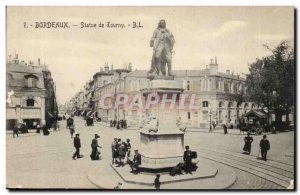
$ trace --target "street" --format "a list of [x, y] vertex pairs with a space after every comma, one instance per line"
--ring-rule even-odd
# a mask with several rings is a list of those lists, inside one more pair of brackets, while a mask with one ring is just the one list
[[[123, 139], [130, 138], [133, 150], [139, 143], [139, 133], [135, 130], [118, 130], [107, 127], [97, 122], [91, 127], [85, 127], [83, 118], [75, 117], [75, 133], [80, 133], [81, 145], [81, 153], [85, 157], [73, 161], [72, 156], [75, 151], [71, 137], [69, 132], [66, 128], [66, 121], [60, 121], [60, 130], [51, 132], [49, 136], [44, 136], [40, 134], [31, 133], [27, 134], [20, 134], [18, 138], [13, 138], [11, 134], [7, 134], [6, 140], [7, 188], [69, 188], [92, 189], [97, 187], [88, 180], [87, 173], [94, 169], [101, 167], [109, 167], [111, 160], [111, 143], [114, 137]], [[252, 151], [250, 156], [241, 154], [244, 143], [244, 135], [236, 134], [236, 130], [229, 130], [229, 134], [225, 135], [217, 132], [208, 133], [199, 131], [187, 132], [185, 135], [185, 145], [189, 145], [191, 149], [197, 151], [199, 157], [210, 161], [212, 165], [217, 167], [226, 166], [232, 168], [237, 176], [237, 180], [229, 189], [284, 189], [288, 184], [290, 179], [294, 179], [294, 132], [285, 132], [267, 135], [271, 145], [271, 149], [268, 153], [268, 162], [257, 160], [257, 156], [259, 151], [259, 142], [263, 136], [253, 136]], [[95, 133], [101, 136], [98, 140], [100, 146], [102, 146], [101, 153], [102, 159], [99, 161], [91, 161], [90, 157], [91, 149], [91, 142]], [[182, 186], [185, 188], [198, 188], [191, 183], [189, 186]]]

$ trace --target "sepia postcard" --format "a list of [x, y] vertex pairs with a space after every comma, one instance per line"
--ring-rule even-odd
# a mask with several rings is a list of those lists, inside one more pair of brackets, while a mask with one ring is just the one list
[[157, 7], [52, 6], [6, 6], [6, 189], [51, 189], [152, 190], [295, 190], [296, 159], [295, 110], [296, 75], [295, 70], [295, 7], [200, 7], [196, 6], [184, 7]]

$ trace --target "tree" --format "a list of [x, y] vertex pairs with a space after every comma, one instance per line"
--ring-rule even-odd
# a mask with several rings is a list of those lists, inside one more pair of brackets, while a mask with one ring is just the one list
[[260, 105], [263, 105], [267, 110], [268, 120], [271, 112], [275, 114], [275, 120], [276, 124], [280, 123], [283, 114], [286, 114], [286, 121], [289, 122], [289, 115], [291, 108], [294, 104], [294, 60], [294, 50], [289, 46], [287, 41], [282, 41], [278, 46], [273, 49], [266, 45], [263, 46], [272, 52], [272, 55], [266, 56], [261, 59], [258, 59], [254, 62], [249, 65], [249, 72], [251, 72], [247, 75], [246, 82], [247, 91], [250, 100]]

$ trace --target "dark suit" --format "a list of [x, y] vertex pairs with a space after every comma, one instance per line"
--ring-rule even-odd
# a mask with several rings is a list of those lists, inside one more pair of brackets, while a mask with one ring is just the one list
[[76, 155], [78, 159], [79, 157], [80, 159], [80, 151], [81, 145], [80, 138], [79, 137], [75, 137], [74, 140], [74, 147], [76, 148], [76, 152], [73, 154], [73, 158], [75, 158]]
[[131, 160], [129, 163], [132, 170], [133, 171], [137, 172], [138, 170], [138, 166], [141, 165], [141, 155], [139, 154], [135, 154], [132, 162]]
[[161, 184], [158, 177], [156, 177], [154, 181], [155, 188], [158, 190], [159, 188], [160, 190], [160, 186]]
[[192, 165], [192, 152], [190, 150], [186, 150], [185, 152], [184, 150], [184, 158], [183, 156], [184, 163], [186, 167], [186, 171], [187, 173], [191, 173]]
[[261, 150], [262, 160], [266, 160], [267, 156], [267, 152], [270, 148], [270, 145], [269, 140], [265, 139], [262, 139], [260, 142], [260, 146]]

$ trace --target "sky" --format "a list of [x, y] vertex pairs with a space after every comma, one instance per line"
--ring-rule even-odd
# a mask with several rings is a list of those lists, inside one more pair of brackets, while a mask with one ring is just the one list
[[[59, 104], [63, 104], [74, 96], [95, 73], [107, 62], [115, 68], [124, 68], [131, 62], [134, 69], [145, 70], [150, 69], [152, 50], [149, 46], [150, 39], [160, 19], [166, 19], [167, 27], [175, 37], [173, 61], [173, 69], [203, 69], [209, 64], [211, 58], [217, 57], [220, 72], [225, 72], [227, 68], [236, 73], [248, 73], [248, 64], [263, 56], [270, 55], [270, 51], [264, 48], [263, 43], [275, 48], [283, 40], [290, 40], [290, 45], [294, 45], [294, 7], [289, 7], [7, 7], [6, 38], [7, 55], [18, 53], [20, 60], [28, 61], [32, 59], [37, 65], [37, 59], [41, 58], [42, 64], [46, 64], [51, 72], [56, 85], [57, 99]], [[119, 24], [125, 24], [126, 28], [81, 28], [81, 22], [99, 24], [109, 22]], [[35, 22], [68, 22], [71, 28], [35, 28]], [[139, 22], [144, 28], [132, 28], [133, 22]], [[28, 28], [24, 28], [25, 21]]]

